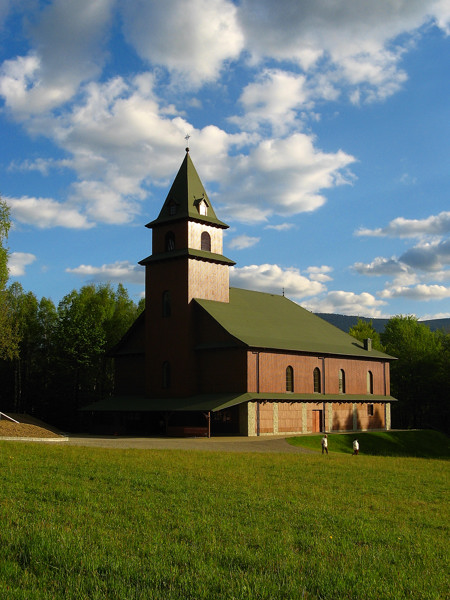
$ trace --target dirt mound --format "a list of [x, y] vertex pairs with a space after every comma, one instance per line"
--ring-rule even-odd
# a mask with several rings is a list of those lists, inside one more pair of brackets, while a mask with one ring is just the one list
[[53, 431], [32, 424], [22, 423], [17, 423], [4, 419], [0, 419], [0, 437], [11, 437], [34, 438], [50, 438], [63, 437]]

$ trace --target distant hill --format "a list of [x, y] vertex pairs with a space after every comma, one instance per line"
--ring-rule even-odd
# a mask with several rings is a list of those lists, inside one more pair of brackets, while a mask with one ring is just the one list
[[[354, 316], [326, 313], [316, 313], [318, 316], [347, 333], [351, 327], [355, 326], [359, 319], [368, 322], [372, 322], [373, 327], [378, 333], [382, 333], [389, 319], [373, 318]], [[450, 318], [445, 318], [443, 319], [438, 319], [419, 321], [429, 327], [431, 331], [439, 330], [440, 329], [450, 334]]]

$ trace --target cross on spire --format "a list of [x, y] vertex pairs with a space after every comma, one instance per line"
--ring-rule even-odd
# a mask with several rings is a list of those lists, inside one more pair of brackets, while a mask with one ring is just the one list
[[186, 140], [187, 147], [186, 148], [186, 152], [189, 152], [189, 148], [188, 144], [190, 137], [189, 133], [188, 135], [187, 133], [184, 139]]

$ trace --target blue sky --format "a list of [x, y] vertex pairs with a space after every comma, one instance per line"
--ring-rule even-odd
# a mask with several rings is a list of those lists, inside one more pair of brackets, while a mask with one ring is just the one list
[[219, 218], [228, 223], [223, 253], [237, 262], [231, 273], [231, 285], [284, 294], [313, 311], [380, 317], [410, 313], [422, 318], [450, 317], [450, 109], [450, 0], [343, 0], [339, 2], [296, 0], [189, 0], [0, 0], [0, 193], [11, 209], [13, 226], [9, 237], [11, 282], [18, 280], [26, 290], [59, 302], [64, 295], [88, 283], [123, 283], [136, 301], [144, 294], [144, 274], [137, 262], [151, 253], [151, 232], [143, 226], [156, 217], [184, 156], [185, 136], [189, 135], [190, 154]]

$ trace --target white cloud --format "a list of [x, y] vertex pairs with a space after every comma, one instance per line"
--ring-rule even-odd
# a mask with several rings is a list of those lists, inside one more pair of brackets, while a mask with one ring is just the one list
[[245, 87], [240, 98], [240, 102], [243, 106], [245, 111], [245, 117], [233, 117], [229, 120], [248, 130], [256, 129], [262, 124], [269, 123], [278, 135], [283, 134], [291, 128], [297, 119], [296, 109], [303, 108], [309, 103], [310, 94], [305, 84], [306, 76], [273, 69], [266, 69], [259, 75], [258, 81], [250, 84]]
[[226, 61], [236, 59], [243, 49], [244, 39], [236, 19], [237, 9], [233, 2], [225, 0], [191, 0], [187, 6], [185, 0], [129, 0], [123, 4], [124, 28], [127, 39], [135, 48], [141, 57], [153, 64], [165, 65], [173, 74], [181, 75], [184, 86], [197, 86], [206, 81], [213, 80], [217, 78]]
[[272, 229], [278, 231], [284, 231], [289, 230], [296, 227], [294, 223], [281, 223], [283, 224], [273, 225], [267, 225], [263, 228], [268, 229]]
[[323, 283], [327, 282], [332, 281], [332, 277], [328, 274], [333, 271], [333, 268], [328, 266], [323, 265], [319, 267], [315, 266], [307, 267], [306, 272], [308, 273], [311, 280], [316, 281]]
[[79, 212], [76, 207], [60, 203], [48, 198], [36, 198], [24, 196], [20, 198], [5, 197], [4, 199], [11, 209], [12, 217], [19, 222], [35, 226], [42, 229], [59, 226], [74, 229], [87, 229], [93, 227], [93, 223], [88, 221], [86, 217]]
[[390, 258], [377, 257], [370, 263], [355, 262], [351, 268], [359, 274], [370, 276], [389, 276], [402, 274], [408, 271], [407, 265], [402, 264], [394, 257]]
[[269, 264], [251, 265], [240, 268], [234, 267], [230, 268], [230, 281], [233, 286], [242, 288], [267, 292], [272, 293], [281, 294], [283, 289], [286, 296], [297, 298], [301, 298], [315, 295], [324, 291], [324, 287], [322, 283], [313, 281], [302, 275], [298, 269], [294, 268], [289, 268], [283, 269], [277, 265]]
[[450, 239], [439, 241], [435, 241], [431, 243], [422, 243], [408, 250], [400, 256], [399, 261], [407, 265], [411, 268], [428, 272], [439, 271], [445, 266], [450, 265]]
[[13, 277], [17, 277], [25, 275], [26, 269], [27, 266], [32, 264], [36, 260], [36, 256], [30, 253], [16, 252], [12, 252], [8, 258], [8, 266], [9, 274]]
[[54, 0], [39, 12], [35, 11], [28, 27], [35, 48], [25, 56], [21, 56], [4, 62], [0, 69], [0, 93], [9, 109], [20, 119], [50, 110], [65, 103], [73, 97], [80, 83], [98, 74], [103, 63], [104, 53], [100, 47], [104, 39], [106, 27], [109, 23], [114, 0]]
[[88, 265], [81, 265], [75, 268], [67, 268], [66, 272], [74, 274], [89, 279], [94, 282], [111, 282], [135, 284], [144, 284], [145, 280], [145, 268], [126, 261], [118, 261], [111, 264], [105, 264], [99, 267]]
[[408, 238], [420, 237], [426, 235], [443, 235], [450, 232], [450, 211], [444, 211], [436, 215], [432, 215], [425, 219], [407, 219], [400, 217], [393, 220], [385, 227], [372, 230], [362, 228], [354, 233], [358, 236], [367, 236], [380, 237], [387, 236], [391, 237]]
[[344, 169], [356, 159], [342, 151], [335, 153], [325, 153], [315, 148], [312, 137], [297, 132], [285, 139], [268, 139], [263, 141], [246, 156], [242, 155], [229, 159], [230, 169], [220, 191], [219, 200], [223, 198], [232, 199], [224, 203], [222, 211], [232, 219], [256, 223], [264, 221], [272, 214], [290, 215], [315, 210], [325, 203], [325, 198], [319, 191], [350, 182], [352, 177]]
[[441, 285], [431, 285], [419, 284], [415, 286], [404, 286], [392, 287], [384, 290], [379, 294], [381, 298], [389, 299], [402, 297], [417, 301], [441, 300], [443, 299], [450, 298], [450, 287], [446, 287]]
[[310, 300], [301, 304], [306, 308], [314, 312], [325, 313], [333, 313], [349, 315], [363, 315], [369, 317], [382, 317], [383, 315], [379, 308], [387, 303], [382, 300], [377, 300], [372, 294], [365, 292], [360, 294], [356, 294], [352, 292], [338, 291], [332, 291], [327, 294], [325, 298], [321, 298]]
[[231, 240], [228, 244], [229, 248], [239, 250], [251, 247], [255, 245], [260, 241], [260, 237], [252, 237], [245, 234], [237, 236]]
[[243, 0], [239, 12], [239, 17], [246, 36], [246, 44], [255, 61], [268, 57], [281, 61], [295, 61], [306, 71], [312, 71], [321, 59], [321, 68], [327, 70], [330, 81], [341, 80], [341, 85], [346, 83], [352, 86], [353, 100], [365, 96], [368, 100], [381, 99], [395, 92], [405, 79], [405, 75], [397, 66], [403, 51], [402, 46], [393, 47], [392, 42], [400, 35], [413, 33], [434, 18], [436, 25], [447, 31], [450, 22], [448, 4], [431, 0], [411, 0], [405, 1], [385, 0], [370, 3], [364, 0], [342, 0], [337, 3], [331, 3], [327, 0], [299, 0], [295, 2], [288, 0]]

